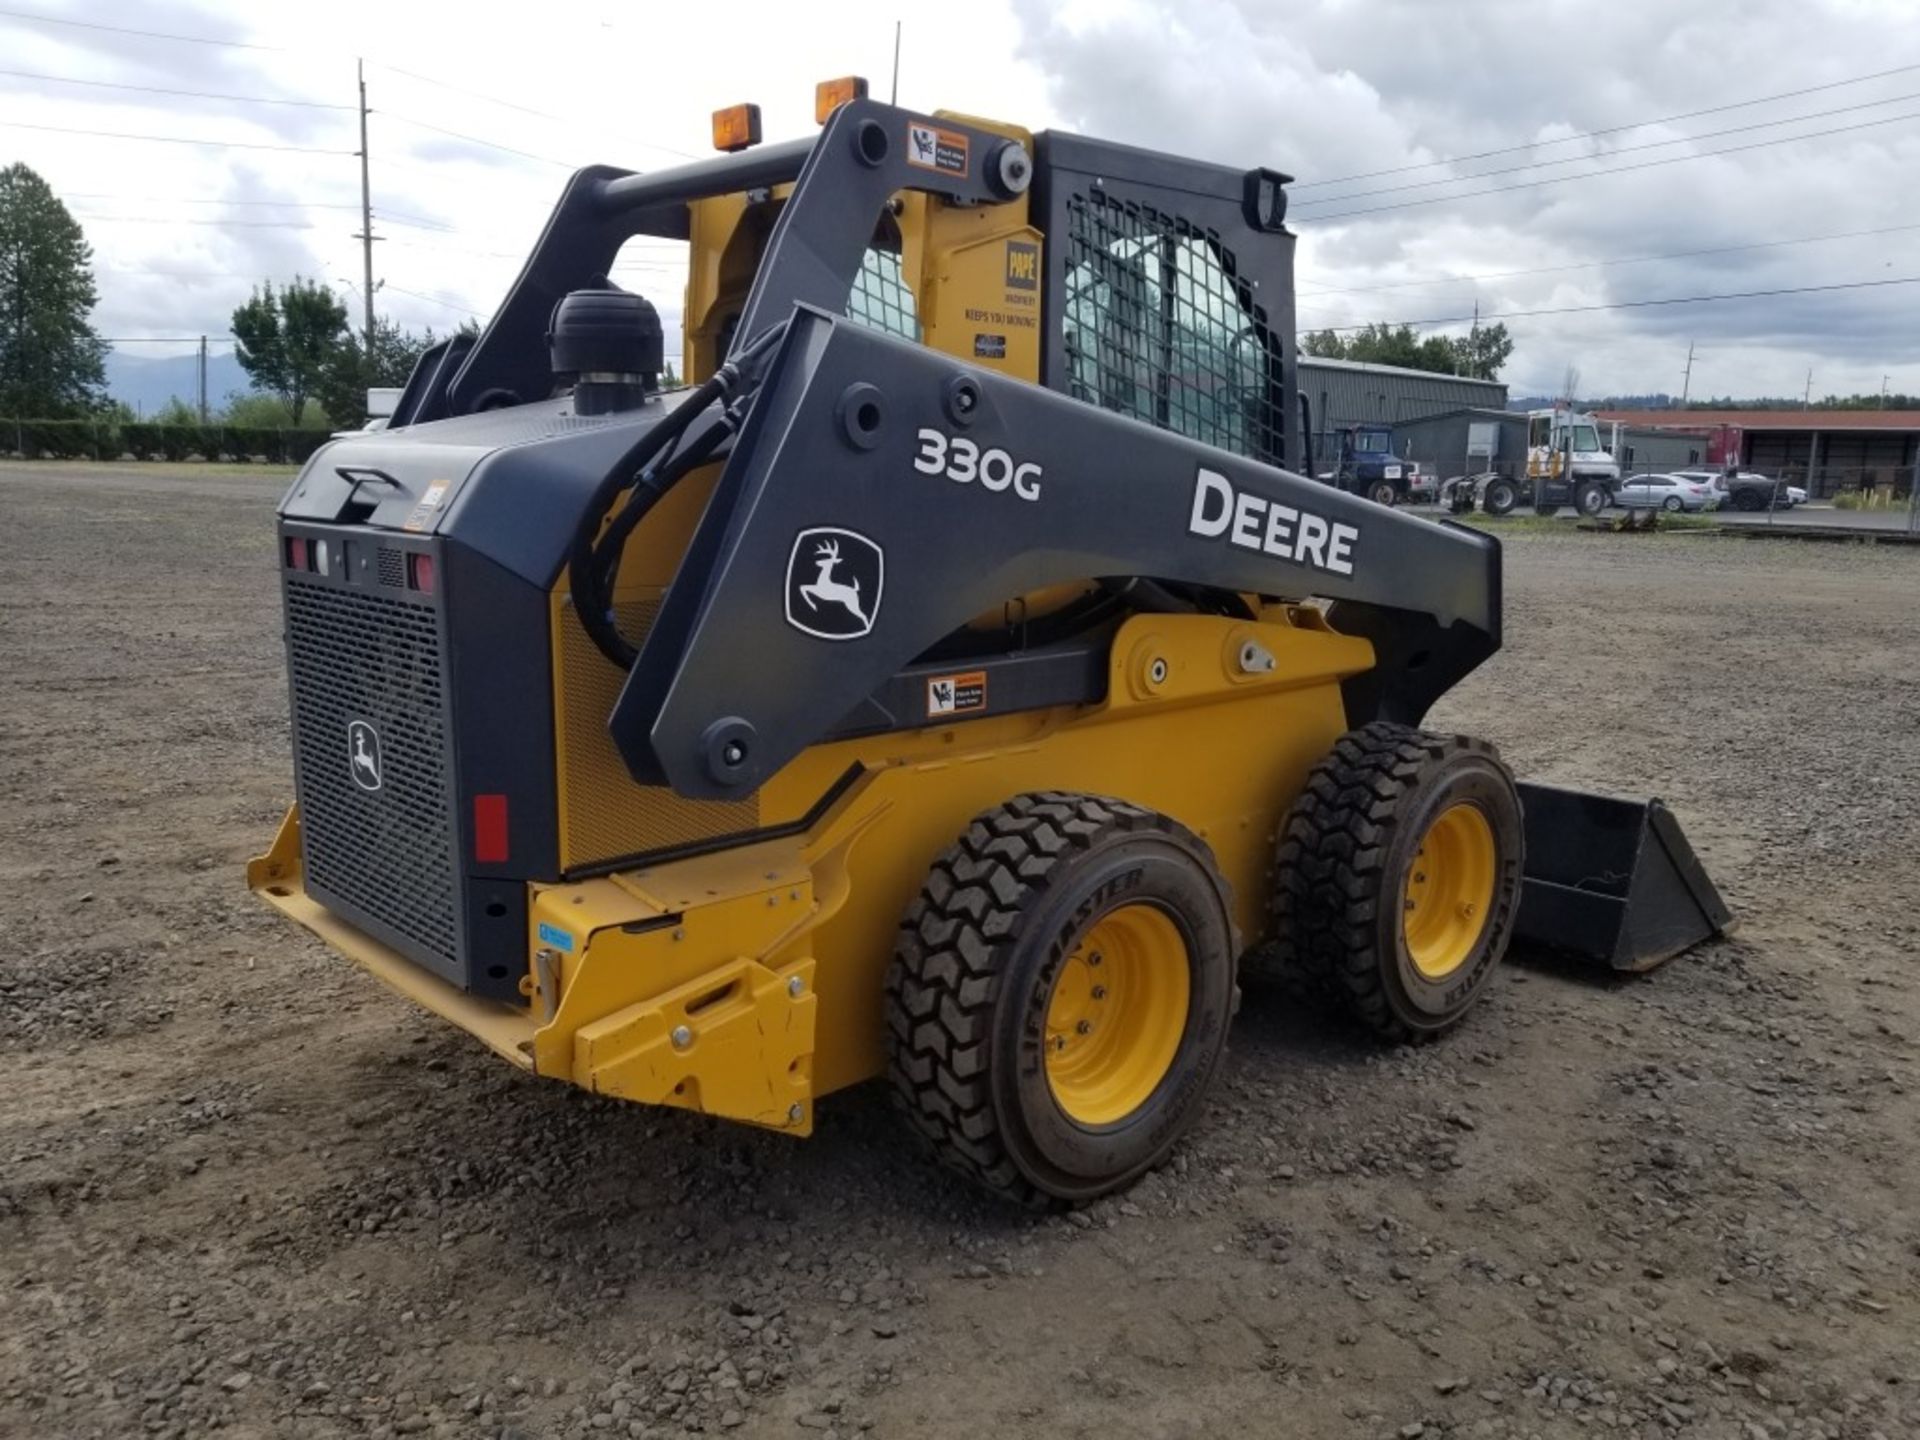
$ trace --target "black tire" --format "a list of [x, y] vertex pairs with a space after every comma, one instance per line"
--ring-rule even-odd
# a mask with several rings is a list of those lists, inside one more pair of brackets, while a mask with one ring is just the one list
[[[1456, 1025], [1480, 996], [1506, 950], [1518, 906], [1524, 862], [1524, 821], [1512, 777], [1491, 745], [1465, 736], [1440, 736], [1384, 721], [1345, 734], [1313, 771], [1289, 816], [1278, 847], [1270, 887], [1270, 940], [1263, 962], [1311, 992], [1327, 995], [1374, 1032], [1397, 1042], [1430, 1038]], [[1453, 967], [1437, 978], [1422, 972], [1410, 950], [1404, 909], [1422, 852], [1421, 846], [1435, 820], [1462, 804], [1477, 812], [1487, 824], [1493, 846], [1492, 885], [1480, 928]]]
[[1581, 516], [1588, 518], [1598, 517], [1607, 508], [1609, 497], [1605, 486], [1597, 482], [1587, 481], [1577, 486], [1574, 495], [1574, 507]]
[[[1204, 843], [1169, 817], [1121, 801], [1073, 793], [1047, 792], [1020, 796], [978, 817], [936, 863], [904, 919], [886, 985], [888, 1075], [898, 1107], [943, 1163], [1005, 1198], [1033, 1208], [1083, 1202], [1124, 1187], [1161, 1161], [1199, 1117], [1218, 1067], [1237, 1000], [1234, 936], [1227, 886]], [[1105, 919], [1142, 905], [1169, 920], [1184, 948], [1187, 1006], [1172, 1056], [1144, 1102], [1108, 1124], [1074, 1120], [1054, 1094], [1047, 1023], [1056, 985], [1072, 965], [1100, 964], [1099, 953], [1082, 956], [1079, 942]]]
[[1733, 495], [1734, 507], [1745, 512], [1755, 512], [1765, 508], [1766, 500], [1757, 490], [1750, 488], [1735, 490]]
[[[1670, 513], [1678, 513], [1684, 509], [1684, 503], [1678, 496], [1669, 496], [1662, 503], [1662, 509]], [[1741, 508], [1749, 508], [1744, 506]]]
[[1377, 504], [1390, 508], [1395, 505], [1399, 497], [1397, 488], [1393, 482], [1383, 479], [1368, 483], [1365, 496]]
[[1497, 479], [1487, 483], [1483, 497], [1483, 508], [1488, 515], [1503, 516], [1511, 513], [1519, 503], [1519, 489], [1511, 480]]

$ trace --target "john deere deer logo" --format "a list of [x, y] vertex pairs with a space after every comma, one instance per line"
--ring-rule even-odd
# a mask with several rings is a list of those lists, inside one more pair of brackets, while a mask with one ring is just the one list
[[815, 527], [799, 532], [790, 556], [786, 580], [786, 619], [798, 630], [818, 638], [836, 641], [858, 639], [871, 632], [878, 613], [884, 576], [884, 557], [880, 546], [854, 531], [830, 527]]
[[352, 720], [347, 727], [350, 773], [356, 785], [369, 792], [381, 789], [382, 779], [381, 761], [378, 735], [371, 723], [363, 720]]

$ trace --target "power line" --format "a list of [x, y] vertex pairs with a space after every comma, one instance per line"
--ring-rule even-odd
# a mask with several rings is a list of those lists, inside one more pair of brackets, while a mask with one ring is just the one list
[[416, 299], [439, 305], [451, 310], [477, 318], [481, 312], [477, 308], [465, 303], [459, 303], [434, 295], [410, 290], [394, 284], [390, 279], [383, 281], [383, 288]]
[[[407, 69], [374, 62], [375, 67], [397, 75], [503, 108], [564, 125], [571, 125], [575, 123], [565, 117]], [[700, 159], [700, 155], [652, 142], [630, 138], [630, 143], [688, 159]]]
[[1439, 285], [1476, 283], [1489, 280], [1570, 272], [1623, 265], [1708, 256], [1906, 232], [1920, 229], [1920, 224], [1902, 225], [1667, 253], [1515, 270], [1384, 283], [1377, 285], [1296, 291], [1301, 298], [1366, 293]]
[[1463, 155], [1296, 184], [1290, 187], [1293, 191], [1380, 177], [1501, 156], [1552, 145], [1558, 145], [1745, 108], [1863, 83], [1920, 70], [1920, 64], [1911, 64], [1852, 78], [1683, 113], [1594, 130], [1556, 139], [1533, 142]]
[[129, 91], [166, 96], [219, 100], [246, 104], [287, 106], [351, 112], [355, 107], [336, 103], [286, 98], [226, 94], [65, 77], [35, 72], [0, 69], [0, 76], [69, 85]]
[[286, 53], [287, 47], [159, 32], [8, 9], [0, 9], [0, 17], [36, 23], [65, 26], [145, 38], [227, 48]]
[[282, 220], [252, 221], [229, 219], [202, 220], [167, 217], [109, 215], [86, 212], [74, 212], [75, 218], [97, 223], [143, 224], [174, 226], [187, 226], [228, 229], [285, 229], [310, 230], [319, 228], [311, 222]]
[[195, 205], [219, 205], [257, 207], [284, 207], [318, 209], [359, 209], [357, 202], [326, 202], [303, 200], [232, 199], [208, 197], [154, 196], [132, 196], [106, 192], [70, 192], [63, 192], [63, 199], [74, 199], [131, 203], [153, 203]]
[[1920, 283], [1920, 275], [1809, 286], [1789, 287], [1717, 294], [1658, 298], [1501, 312], [1480, 312], [1477, 317], [1466, 315], [1406, 320], [1364, 322], [1316, 328], [1335, 332], [1367, 329], [1374, 325], [1423, 327], [1500, 320], [1752, 299], [1877, 288]]
[[1637, 162], [1538, 180], [1519, 182], [1451, 195], [1399, 201], [1355, 210], [1298, 218], [1309, 223], [1321, 223], [1496, 194], [1536, 188], [1726, 155], [1883, 126], [1920, 117], [1920, 111], [1792, 136], [1776, 138], [1692, 154]]
[[1537, 161], [1508, 167], [1366, 190], [1349, 192], [1319, 200], [1307, 200], [1306, 204], [1332, 204], [1350, 200], [1478, 180], [1555, 165], [1571, 164], [1743, 133], [1920, 99], [1920, 93], [1909, 93], [1868, 102], [1690, 135], [1615, 148], [1602, 155], [1570, 156], [1562, 159]]
[[0, 121], [0, 127], [103, 138], [194, 145], [206, 147], [311, 154], [333, 156], [350, 156], [358, 153], [353, 151], [253, 142], [244, 142], [97, 130], [12, 121]]
[[[0, 17], [40, 24], [65, 26], [150, 39], [215, 47], [284, 54], [297, 53], [294, 47], [245, 42], [133, 28], [0, 8]], [[567, 118], [418, 72], [374, 62], [376, 68], [494, 105], [569, 126], [575, 123]], [[649, 141], [630, 139], [630, 143], [688, 159], [700, 159], [699, 155]]]
[[418, 120], [386, 110], [376, 110], [372, 112], [390, 120], [447, 137], [571, 171], [581, 168], [575, 164], [511, 147], [468, 134]]

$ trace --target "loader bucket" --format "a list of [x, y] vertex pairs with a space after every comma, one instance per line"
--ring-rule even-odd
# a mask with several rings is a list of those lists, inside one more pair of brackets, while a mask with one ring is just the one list
[[1631, 972], [1648, 972], [1701, 941], [1728, 931], [1732, 915], [1694, 854], [1672, 812], [1657, 798], [1642, 802], [1523, 782], [1519, 787], [1526, 823], [1526, 865], [1515, 940]]

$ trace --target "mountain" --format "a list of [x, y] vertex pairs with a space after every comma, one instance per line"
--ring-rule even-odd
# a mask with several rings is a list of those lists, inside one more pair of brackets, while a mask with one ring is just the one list
[[[152, 415], [175, 396], [191, 405], [198, 400], [198, 358], [192, 354], [169, 356], [139, 356], [117, 349], [109, 353], [104, 365], [110, 398], [131, 406], [142, 415]], [[248, 378], [232, 353], [210, 353], [208, 359], [207, 397], [210, 407], [221, 407], [229, 393], [248, 391]]]

